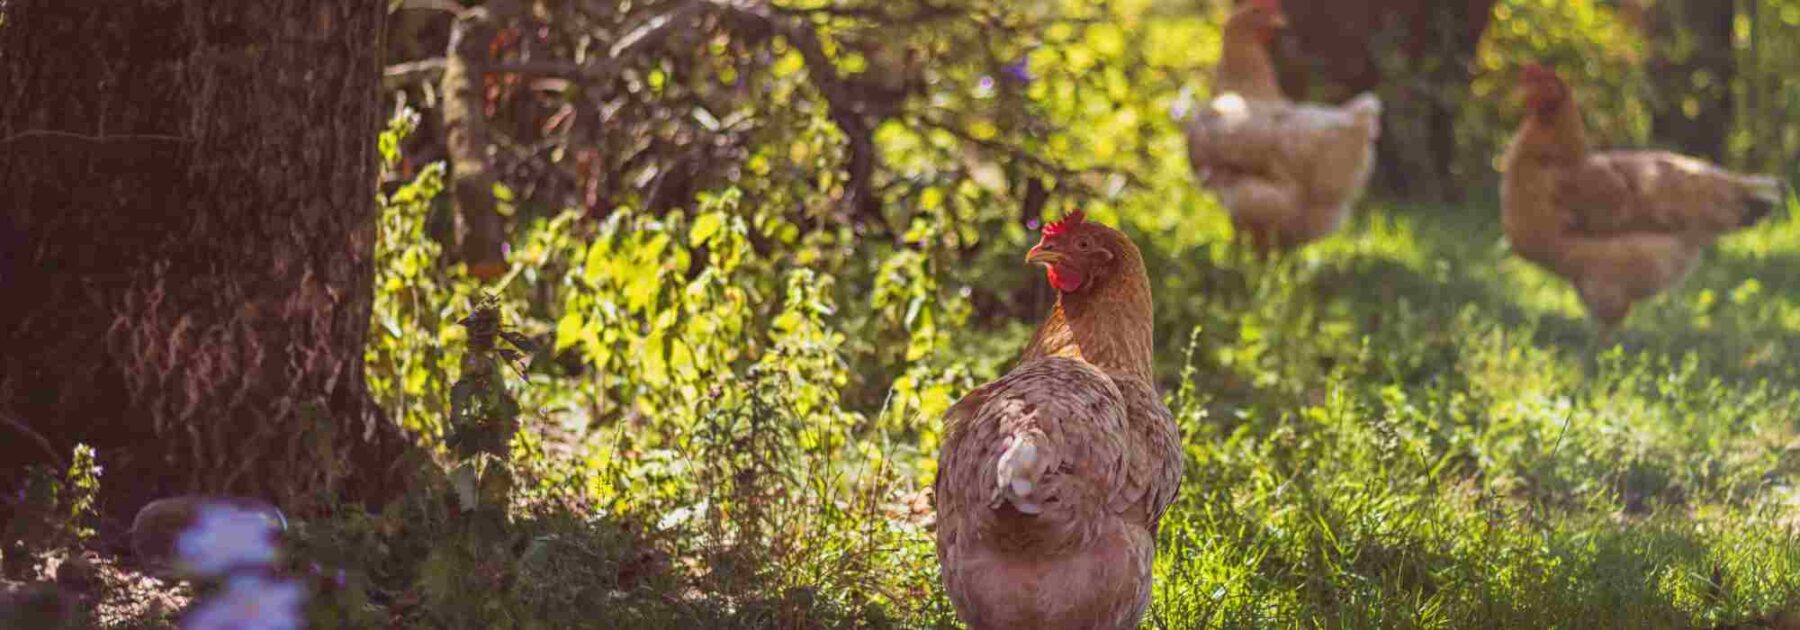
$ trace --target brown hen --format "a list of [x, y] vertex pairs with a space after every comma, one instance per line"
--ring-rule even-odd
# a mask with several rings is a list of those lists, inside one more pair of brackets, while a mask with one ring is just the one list
[[1783, 188], [1776, 178], [1737, 174], [1700, 160], [1664, 151], [1593, 151], [1589, 148], [1577, 100], [1565, 82], [1548, 68], [1534, 63], [1523, 70], [1522, 83], [1529, 112], [1503, 159], [1502, 214], [1504, 232], [1514, 253], [1569, 280], [1592, 316], [1602, 325], [1602, 339], [1608, 338], [1627, 315], [1632, 305], [1678, 283], [1695, 267], [1704, 248], [1725, 233], [1749, 226], [1771, 212], [1783, 200]]
[[1233, 11], [1222, 28], [1221, 36], [1222, 42], [1221, 55], [1214, 74], [1212, 88], [1214, 94], [1236, 93], [1250, 100], [1287, 101], [1278, 84], [1276, 70], [1268, 47], [1279, 31], [1287, 26], [1286, 18], [1278, 0], [1252, 0]]
[[1084, 220], [1079, 212], [1045, 229], [1041, 242], [1028, 253], [1027, 262], [1045, 265], [1059, 301], [1010, 373], [968, 394], [948, 411], [936, 485], [938, 556], [946, 586], [958, 614], [973, 628], [1111, 629], [1135, 627], [1148, 607], [1157, 524], [1179, 487], [1183, 455], [1174, 420], [1152, 385], [1152, 305], [1147, 274], [1140, 252], [1122, 232]]
[[1276, 31], [1286, 24], [1279, 0], [1252, 0], [1234, 12], [1224, 25], [1222, 54], [1213, 79], [1213, 98], [1185, 122], [1189, 161], [1199, 181], [1214, 191], [1231, 216], [1236, 234], [1262, 252], [1295, 247], [1330, 234], [1340, 226], [1367, 185], [1374, 163], [1374, 143], [1380, 132], [1381, 101], [1372, 93], [1363, 93], [1341, 106], [1290, 102], [1281, 92], [1267, 47]]

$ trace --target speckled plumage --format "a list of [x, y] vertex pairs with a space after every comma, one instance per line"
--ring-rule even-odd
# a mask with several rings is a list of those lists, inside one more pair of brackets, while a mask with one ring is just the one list
[[1782, 201], [1782, 184], [1772, 177], [1739, 175], [1697, 159], [1662, 151], [1590, 151], [1577, 102], [1567, 86], [1549, 69], [1535, 65], [1524, 77], [1531, 109], [1503, 159], [1502, 224], [1513, 252], [1570, 280], [1591, 314], [1609, 331], [1622, 321], [1634, 303], [1681, 282], [1698, 263], [1702, 249], [1721, 235], [1754, 223]]
[[960, 616], [974, 628], [1133, 628], [1149, 604], [1156, 526], [1179, 487], [1183, 455], [1173, 418], [1151, 384], [1152, 315], [1146, 274], [1139, 253], [1121, 233], [1090, 223], [1084, 229], [1119, 254], [1077, 291], [1064, 294], [1011, 373], [968, 394], [948, 412], [936, 487], [938, 555], [947, 589]]
[[1261, 251], [1295, 247], [1331, 234], [1341, 225], [1365, 189], [1374, 167], [1374, 144], [1380, 133], [1381, 100], [1373, 93], [1360, 94], [1343, 105], [1292, 102], [1281, 92], [1268, 51], [1269, 41], [1286, 22], [1278, 1], [1246, 2], [1224, 24], [1223, 47], [1212, 83], [1213, 97], [1185, 120], [1188, 157], [1198, 180], [1214, 192], [1231, 215], [1236, 232]]

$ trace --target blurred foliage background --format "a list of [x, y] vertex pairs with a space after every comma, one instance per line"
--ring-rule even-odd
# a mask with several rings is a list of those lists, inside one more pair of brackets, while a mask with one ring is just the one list
[[[1077, 207], [1134, 235], [1156, 280], [1159, 373], [1186, 434], [1191, 464], [1182, 498], [1166, 526], [1154, 626], [1368, 623], [1381, 626], [1706, 625], [1777, 619], [1800, 603], [1800, 545], [1793, 528], [1800, 282], [1784, 269], [1800, 252], [1800, 226], [1784, 218], [1730, 241], [1685, 288], [1638, 314], [1626, 347], [1586, 364], [1580, 306], [1557, 280], [1509, 258], [1498, 236], [1494, 165], [1522, 111], [1510, 88], [1521, 64], [1552, 62], [1577, 86], [1598, 145], [1684, 148], [1715, 141], [1724, 164], [1794, 175], [1800, 105], [1800, 0], [1605, 2], [1596, 1], [1380, 2], [1350, 71], [1321, 67], [1342, 43], [1303, 37], [1340, 6], [1288, 0], [1297, 26], [1277, 44], [1291, 93], [1341, 100], [1372, 72], [1390, 111], [1378, 180], [1388, 182], [1343, 235], [1273, 264], [1248, 261], [1229, 248], [1225, 213], [1191, 182], [1174, 118], [1209, 91], [1205, 78], [1217, 57], [1225, 2], [1126, 0], [879, 2], [490, 2], [481, 7], [397, 1], [389, 39], [395, 124], [381, 139], [387, 160], [376, 316], [368, 353], [370, 383], [392, 415], [439, 446], [471, 298], [495, 291], [511, 325], [543, 342], [528, 372], [508, 384], [525, 410], [515, 460], [530, 481], [520, 499], [533, 532], [605, 562], [519, 568], [519, 593], [480, 612], [487, 623], [906, 627], [951, 625], [931, 554], [929, 496], [941, 413], [968, 389], [1003, 372], [1053, 297], [1020, 258], [1042, 222]], [[475, 120], [445, 116], [454, 64], [474, 67]], [[1701, 20], [1670, 17], [1726, 7], [1728, 37], [1708, 39]], [[494, 180], [474, 190], [451, 183], [470, 158]], [[468, 124], [484, 126], [489, 145], [472, 153], [454, 146]], [[491, 196], [499, 222], [470, 218], [473, 196]], [[478, 230], [499, 230], [497, 250], [466, 246]], [[402, 570], [377, 589], [409, 589]], [[498, 256], [503, 274], [471, 272]]]

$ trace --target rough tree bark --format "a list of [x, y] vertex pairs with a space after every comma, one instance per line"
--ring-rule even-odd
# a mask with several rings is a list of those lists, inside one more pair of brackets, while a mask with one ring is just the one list
[[351, 501], [380, 501], [400, 489], [398, 463], [410, 442], [369, 400], [362, 372], [363, 345], [370, 318], [381, 59], [379, 38], [387, 3], [364, 0], [136, 0], [8, 0], [0, 40], [0, 199], [0, 225], [8, 250], [0, 261], [0, 442], [0, 477], [66, 455], [77, 441], [96, 447], [105, 470], [102, 495], [110, 514], [128, 513], [150, 497], [179, 491], [229, 492], [267, 497], [302, 512], [332, 496]]
[[489, 42], [494, 38], [495, 18], [486, 7], [476, 7], [463, 12], [454, 22], [441, 85], [444, 96], [441, 108], [447, 151], [450, 159], [453, 198], [460, 227], [458, 231], [459, 252], [471, 275], [484, 280], [495, 280], [505, 274], [505, 228], [494, 192], [496, 178], [488, 158], [490, 140], [486, 115], [483, 77], [488, 61]]
[[1455, 118], [1473, 76], [1475, 51], [1490, 20], [1494, 0], [1288, 0], [1282, 4], [1292, 26], [1274, 49], [1282, 89], [1295, 100], [1344, 101], [1360, 92], [1380, 88], [1384, 103], [1382, 134], [1378, 144], [1377, 186], [1391, 194], [1414, 199], [1454, 200], [1460, 190], [1455, 184]]

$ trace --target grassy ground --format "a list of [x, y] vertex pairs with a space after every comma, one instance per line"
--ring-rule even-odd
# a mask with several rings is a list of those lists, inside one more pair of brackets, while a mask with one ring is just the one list
[[1800, 225], [1783, 218], [1727, 240], [1685, 286], [1639, 309], [1619, 347], [1598, 350], [1571, 291], [1560, 280], [1508, 256], [1499, 238], [1492, 204], [1461, 207], [1376, 208], [1340, 236], [1289, 260], [1242, 270], [1248, 290], [1237, 327], [1205, 328], [1197, 336], [1192, 385], [1174, 397], [1193, 461], [1179, 505], [1166, 520], [1154, 624], [1160, 627], [1279, 625], [1494, 627], [1672, 627], [1744, 623], [1800, 605], [1800, 538], [1793, 528], [1800, 506], [1792, 485], [1800, 466], [1794, 360], [1799, 289], [1784, 263], [1800, 244]]

